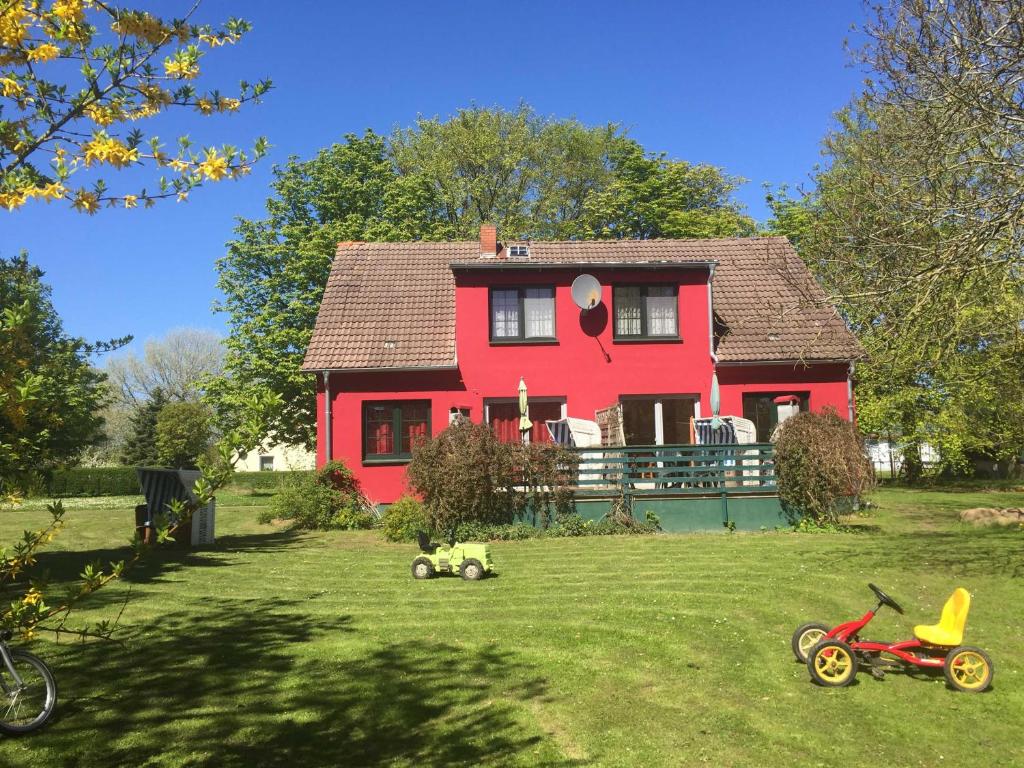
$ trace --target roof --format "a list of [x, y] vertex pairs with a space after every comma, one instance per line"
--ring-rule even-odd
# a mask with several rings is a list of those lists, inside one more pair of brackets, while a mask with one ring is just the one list
[[583, 265], [599, 268], [621, 265], [660, 267], [669, 266], [714, 267], [713, 298], [716, 318], [724, 329], [717, 351], [720, 362], [845, 361], [861, 356], [862, 350], [785, 237], [695, 240], [533, 241], [516, 244], [529, 245], [529, 258], [482, 258], [478, 241], [381, 243], [347, 243], [339, 244], [302, 370], [455, 368], [455, 271], [467, 269], [510, 269]]

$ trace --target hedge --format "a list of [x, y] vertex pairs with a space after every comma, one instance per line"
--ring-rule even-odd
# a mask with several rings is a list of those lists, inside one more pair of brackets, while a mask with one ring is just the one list
[[[48, 497], [87, 497], [129, 495], [141, 495], [135, 467], [110, 467], [88, 468], [77, 467], [72, 469], [55, 471], [43, 484], [37, 495]], [[311, 474], [312, 470], [236, 472], [230, 482], [231, 486], [251, 490], [277, 490], [282, 482], [289, 477]]]
[[141, 495], [135, 467], [114, 467], [80, 468], [55, 471], [45, 483], [42, 495], [53, 497], [80, 497], [126, 495]]
[[284, 470], [282, 471], [261, 471], [235, 472], [229, 485], [250, 490], [277, 490], [285, 479], [313, 474], [313, 470]]

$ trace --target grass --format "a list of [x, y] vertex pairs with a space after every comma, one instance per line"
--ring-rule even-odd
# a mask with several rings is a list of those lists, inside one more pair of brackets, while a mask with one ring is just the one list
[[[1024, 598], [1024, 531], [966, 529], [955, 522], [956, 511], [971, 506], [1024, 506], [1024, 493], [887, 489], [876, 493], [877, 511], [859, 521], [860, 532], [839, 534], [708, 534], [542, 540], [493, 544], [498, 576], [473, 585], [449, 578], [417, 583], [408, 575], [414, 548], [382, 542], [375, 532], [298, 533], [255, 523], [262, 496], [221, 496], [216, 548], [187, 554], [166, 553], [100, 594], [81, 621], [115, 617], [128, 596], [121, 620], [125, 645], [37, 642], [34, 649], [53, 665], [62, 693], [56, 718], [45, 730], [24, 738], [0, 740], [0, 766], [238, 766], [417, 765], [570, 766], [787, 765], [911, 766], [1024, 764], [1018, 724], [1024, 712], [1024, 650], [1019, 617]], [[875, 581], [905, 605], [907, 617], [883, 611], [870, 628], [882, 640], [909, 636], [914, 623], [933, 622], [953, 587], [964, 584], [974, 595], [967, 640], [988, 650], [996, 663], [994, 687], [982, 696], [954, 693], [935, 675], [890, 674], [880, 682], [863, 673], [850, 689], [816, 688], [788, 650], [790, 633], [802, 621], [852, 619], [872, 604], [867, 581]], [[131, 528], [131, 499], [114, 509], [68, 502], [70, 527], [40, 561], [58, 580], [72, 575], [86, 558], [112, 559]], [[38, 507], [0, 514], [0, 541], [46, 517]]]

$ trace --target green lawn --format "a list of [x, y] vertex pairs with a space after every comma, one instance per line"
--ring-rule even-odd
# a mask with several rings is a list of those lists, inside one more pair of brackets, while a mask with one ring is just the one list
[[[374, 765], [672, 766], [691, 765], [931, 766], [1024, 764], [1021, 608], [1024, 603], [1024, 532], [966, 530], [955, 522], [956, 511], [969, 506], [1024, 505], [1024, 492], [883, 490], [875, 495], [878, 507], [855, 534], [713, 534], [547, 540], [493, 544], [498, 576], [475, 584], [449, 578], [417, 583], [408, 575], [414, 547], [384, 543], [373, 532], [301, 534], [255, 523], [261, 496], [221, 496], [216, 548], [187, 555], [167, 555], [96, 596], [96, 607], [79, 619], [112, 618], [131, 594], [121, 620], [127, 645], [35, 642], [35, 651], [52, 663], [62, 692], [52, 725], [30, 737], [0, 740], [0, 766], [351, 766]], [[974, 594], [967, 640], [990, 650], [996, 669], [993, 689], [982, 696], [951, 692], [940, 677], [893, 674], [878, 682], [865, 673], [847, 690], [817, 689], [789, 653], [790, 632], [804, 620], [854, 618], [871, 604], [867, 581], [875, 581], [905, 605], [907, 617], [882, 612], [872, 634], [886, 640], [910, 635], [913, 623], [934, 622], [951, 589], [962, 584]], [[131, 528], [131, 499], [105, 503], [70, 503], [69, 528], [41, 562], [60, 578], [87, 558], [111, 559]], [[0, 514], [0, 533], [5, 541], [46, 516], [37, 506]]]

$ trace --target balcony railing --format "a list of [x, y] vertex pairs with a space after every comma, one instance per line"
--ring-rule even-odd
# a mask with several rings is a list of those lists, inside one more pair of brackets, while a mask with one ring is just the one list
[[681, 494], [708, 495], [756, 493], [777, 494], [773, 444], [754, 444], [633, 446], [573, 449], [581, 457], [575, 479], [575, 486], [579, 494], [602, 494], [624, 492], [632, 495], [653, 494]]

